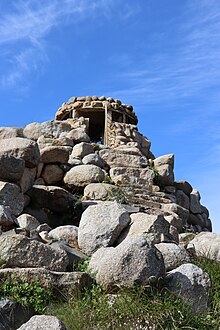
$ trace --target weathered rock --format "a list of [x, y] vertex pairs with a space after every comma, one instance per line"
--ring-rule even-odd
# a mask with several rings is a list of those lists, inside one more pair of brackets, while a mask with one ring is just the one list
[[29, 206], [24, 209], [24, 212], [33, 216], [40, 222], [38, 223], [44, 224], [42, 223], [47, 223], [48, 221], [48, 217], [46, 212], [42, 209], [35, 207]]
[[165, 186], [172, 186], [174, 183], [174, 171], [173, 173], [174, 165], [174, 156], [173, 154], [169, 154], [167, 155], [161, 156], [155, 159], [154, 159], [153, 163], [158, 172], [158, 173], [160, 176], [160, 180], [162, 185]]
[[36, 268], [41, 267], [51, 270], [58, 271], [65, 271], [68, 264], [68, 258], [65, 252], [60, 250], [60, 251], [55, 250], [50, 247], [44, 244], [28, 238], [22, 235], [9, 235], [5, 234], [0, 236], [0, 258], [5, 267], [25, 267], [32, 267]]
[[16, 182], [21, 179], [22, 176], [24, 172], [25, 166], [25, 161], [22, 159], [16, 158], [16, 157], [12, 155], [8, 155], [7, 153], [3, 152], [0, 151], [0, 179], [3, 180], [9, 181]]
[[186, 225], [189, 215], [189, 210], [186, 209], [175, 203], [171, 203], [169, 204], [162, 204], [162, 206], [161, 207], [164, 212], [170, 212], [175, 213], [181, 218], [183, 222], [183, 226]]
[[20, 228], [24, 228], [30, 231], [37, 228], [40, 224], [38, 220], [36, 218], [29, 214], [23, 214], [19, 216], [15, 221]]
[[64, 176], [64, 172], [63, 171], [58, 165], [53, 165], [49, 164], [45, 166], [41, 175], [44, 180], [48, 185], [52, 185], [62, 180], [63, 176]]
[[67, 186], [72, 187], [84, 187], [89, 184], [92, 183], [101, 182], [103, 181], [105, 176], [105, 172], [97, 166], [93, 165], [80, 165], [74, 167], [67, 172], [64, 177], [64, 182]]
[[125, 230], [119, 238], [119, 242], [126, 238], [127, 239], [131, 237], [138, 236], [143, 236], [147, 235], [147, 237], [151, 239], [152, 243], [154, 244], [162, 242], [171, 242], [172, 238], [169, 232], [170, 226], [168, 222], [166, 221], [162, 215], [153, 215], [140, 212], [139, 213], [135, 213], [131, 214], [131, 222], [130, 224]]
[[164, 186], [170, 186], [174, 184], [174, 174], [172, 166], [170, 165], [165, 164], [165, 165], [158, 166], [157, 169], [158, 173], [160, 177], [161, 183]]
[[131, 168], [147, 167], [148, 163], [147, 158], [142, 155], [138, 148], [118, 147], [117, 148], [111, 149], [106, 152], [102, 154], [102, 157], [110, 167], [133, 167]]
[[27, 306], [22, 306], [20, 303], [6, 299], [1, 299], [0, 302], [0, 329], [3, 330], [9, 329], [10, 330], [15, 330], [30, 319], [34, 314], [34, 313], [33, 309]]
[[138, 168], [119, 167], [115, 167], [110, 169], [110, 176], [112, 180], [115, 184], [132, 184], [143, 185], [147, 187], [150, 185], [153, 185], [153, 181], [154, 177], [153, 171], [149, 168], [142, 168], [144, 169]]
[[186, 209], [189, 209], [189, 197], [181, 190], [177, 190], [176, 193], [177, 204], [181, 206]]
[[70, 265], [71, 269], [75, 269], [75, 268], [78, 263], [83, 261], [88, 258], [86, 255], [79, 250], [75, 248], [73, 248], [67, 245], [62, 241], [55, 241], [50, 244], [51, 247], [55, 249], [61, 249], [65, 251], [66, 252], [69, 259], [69, 267]]
[[190, 212], [189, 217], [187, 221], [190, 225], [199, 225], [200, 222], [198, 217], [195, 215], [191, 213]]
[[85, 131], [84, 129], [79, 127], [79, 128], [72, 129], [71, 131], [67, 133], [66, 137], [79, 143], [80, 142], [88, 142], [86, 143], [90, 142], [90, 138], [89, 137]]
[[82, 160], [82, 163], [85, 165], [90, 164], [95, 165], [101, 168], [104, 168], [105, 164], [104, 160], [97, 154], [88, 154], [90, 155], [86, 155]]
[[8, 206], [10, 210], [13, 215], [17, 216], [23, 211], [24, 205], [24, 198], [20, 191], [19, 187], [16, 185], [11, 183], [5, 182], [0, 181], [0, 205]]
[[71, 225], [64, 225], [66, 226], [61, 226], [57, 227], [49, 232], [48, 236], [53, 239], [65, 241], [69, 246], [77, 248], [78, 246], [78, 227]]
[[187, 247], [187, 248], [190, 252], [194, 252], [197, 256], [203, 256], [208, 258], [214, 260], [220, 261], [220, 234], [208, 232], [201, 232], [201, 233], [195, 236], [189, 243]]
[[169, 272], [166, 277], [167, 283], [167, 288], [177, 296], [182, 299], [185, 303], [189, 305], [193, 313], [202, 313], [208, 310], [209, 297], [209, 293], [211, 286], [211, 282], [209, 277], [207, 273], [205, 273], [202, 269], [195, 265], [190, 263], [182, 265], [175, 269]]
[[73, 207], [76, 200], [76, 198], [70, 193], [64, 189], [56, 186], [55, 186], [34, 185], [30, 193], [30, 195], [35, 206], [39, 208], [46, 208], [51, 210], [52, 211], [60, 213], [67, 211]]
[[16, 278], [22, 279], [22, 281], [26, 281], [32, 283], [37, 280], [41, 286], [49, 288], [54, 288], [59, 290], [66, 289], [70, 289], [74, 291], [78, 292], [86, 288], [88, 288], [93, 284], [93, 280], [89, 274], [82, 272], [63, 272], [51, 271], [47, 269], [43, 268], [6, 268], [4, 269], [0, 269], [0, 276], [2, 281], [9, 280]]
[[84, 199], [91, 200], [114, 200], [117, 196], [118, 195], [117, 190], [118, 192], [120, 188], [116, 186], [110, 184], [102, 183], [91, 183], [86, 186], [84, 190]]
[[9, 207], [7, 206], [0, 205], [0, 227], [9, 227], [14, 224], [14, 219], [12, 215]]
[[92, 273], [94, 273], [97, 283], [106, 289], [125, 287], [143, 286], [151, 282], [155, 282], [158, 278], [164, 276], [165, 270], [163, 258], [160, 252], [149, 243], [146, 238], [140, 236], [124, 240], [122, 243], [115, 248], [102, 248], [95, 252], [92, 257], [89, 264], [89, 268]]
[[5, 139], [19, 137], [19, 136], [22, 137], [22, 130], [21, 128], [11, 127], [0, 127], [0, 139]]
[[168, 155], [164, 155], [156, 158], [153, 162], [154, 162], [154, 166], [157, 168], [164, 165], [170, 165], [173, 170], [174, 166], [174, 155], [172, 154], [166, 154]]
[[181, 190], [182, 191], [188, 196], [190, 196], [190, 192], [191, 193], [193, 189], [192, 186], [186, 181], [182, 180], [180, 181], [176, 181], [174, 184], [177, 190]]
[[19, 187], [20, 185], [21, 191], [22, 193], [26, 193], [33, 185], [35, 180], [36, 174], [36, 168], [29, 168], [25, 167], [23, 174], [20, 181], [18, 183]]
[[41, 151], [41, 162], [46, 163], [64, 163], [62, 164], [68, 163], [69, 156], [72, 150], [72, 148], [71, 147], [63, 146], [48, 146], [50, 147], [43, 148]]
[[169, 233], [173, 239], [173, 242], [177, 243], [178, 245], [179, 243], [179, 233], [176, 227], [175, 227], [171, 225], [170, 224]]
[[13, 156], [13, 157], [21, 159], [25, 161], [25, 166], [28, 167], [32, 168], [37, 166], [40, 160], [40, 152], [37, 143], [36, 143], [31, 140], [24, 138], [16, 137], [18, 138], [14, 138], [4, 139], [0, 140], [0, 155], [9, 156]]
[[124, 228], [128, 225], [130, 221], [130, 217], [126, 210], [122, 206], [116, 202], [101, 202], [96, 205], [90, 206], [83, 212], [81, 220], [79, 225], [78, 236], [78, 243], [81, 250], [85, 253], [89, 255], [91, 254], [99, 248], [102, 247], [112, 246]]
[[155, 245], [155, 247], [160, 251], [162, 255], [164, 260], [165, 266], [166, 271], [172, 270], [172, 269], [176, 268], [181, 265], [181, 264], [190, 262], [190, 258], [185, 248], [173, 243], [160, 243]]
[[23, 135], [28, 138], [36, 141], [42, 135], [44, 135], [44, 137], [51, 138], [58, 138], [62, 132], [68, 132], [72, 129], [70, 124], [68, 122], [64, 121], [56, 121], [52, 120], [50, 121], [44, 122], [40, 124], [41, 123], [33, 123], [29, 124], [25, 127], [23, 131]]
[[72, 152], [70, 156], [72, 158], [78, 157], [82, 159], [83, 158], [87, 155], [93, 153], [94, 151], [94, 149], [92, 145], [88, 143], [82, 142], [77, 144], [73, 147]]
[[81, 158], [77, 157], [74, 157], [70, 156], [68, 162], [69, 165], [74, 166], [82, 165], [82, 161]]
[[190, 211], [193, 213], [202, 213], [202, 210], [200, 202], [200, 196], [198, 192], [198, 191], [193, 189], [193, 190], [190, 194]]
[[168, 215], [166, 215], [164, 216], [165, 220], [171, 225], [175, 227], [178, 231], [180, 233], [182, 231], [184, 223], [181, 217], [179, 217], [176, 213], [172, 213]]
[[44, 329], [51, 330], [66, 330], [64, 323], [57, 318], [53, 316], [43, 315], [36, 315], [32, 317], [31, 317], [29, 321], [22, 325], [18, 330], [46, 330]]

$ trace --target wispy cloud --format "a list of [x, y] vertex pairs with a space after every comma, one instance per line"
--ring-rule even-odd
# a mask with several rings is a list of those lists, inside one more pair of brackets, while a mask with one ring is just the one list
[[97, 0], [89, 2], [85, 0], [63, 0], [62, 3], [58, 0], [19, 0], [14, 1], [9, 13], [4, 12], [0, 17], [0, 43], [2, 50], [0, 55], [5, 59], [3, 52], [7, 52], [8, 47], [11, 50], [6, 59], [7, 64], [12, 64], [9, 71], [2, 70], [0, 81], [1, 87], [6, 87], [13, 86], [31, 71], [37, 71], [41, 65], [49, 60], [45, 49], [45, 40], [50, 31], [62, 24], [75, 24], [89, 15], [98, 14], [100, 9], [102, 9], [102, 14], [107, 15], [113, 0]]
[[[175, 25], [176, 31], [165, 37], [171, 39], [169, 49], [163, 48], [153, 54], [146, 51], [148, 50], [142, 50], [142, 59], [133, 63], [128, 65], [127, 70], [123, 67], [123, 72], [119, 74], [118, 78], [122, 82], [126, 81], [126, 88], [112, 92], [127, 97], [131, 97], [139, 103], [144, 99], [146, 104], [151, 105], [156, 105], [163, 101], [168, 105], [172, 104], [172, 107], [192, 96], [196, 96], [207, 88], [216, 87], [219, 82], [220, 76], [220, 4], [218, 0], [191, 0], [186, 2], [185, 10], [182, 13], [180, 22]], [[216, 91], [209, 90], [210, 97], [216, 97]], [[122, 87], [125, 84], [121, 83]]]

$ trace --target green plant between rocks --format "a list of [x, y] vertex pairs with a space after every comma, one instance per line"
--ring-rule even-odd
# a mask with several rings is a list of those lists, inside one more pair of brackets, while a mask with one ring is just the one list
[[213, 286], [211, 293], [211, 302], [210, 309], [207, 313], [195, 315], [192, 314], [189, 307], [184, 304], [181, 299], [177, 298], [162, 287], [163, 281], [155, 287], [150, 286], [143, 288], [121, 290], [114, 294], [108, 294], [95, 284], [91, 290], [86, 290], [80, 298], [74, 297], [69, 297], [66, 303], [51, 304], [45, 312], [54, 315], [63, 320], [69, 330], [87, 330], [92, 329], [96, 330], [109, 329], [114, 330], [121, 329], [134, 330], [138, 329], [167, 330], [177, 330], [181, 329], [196, 330], [219, 330], [220, 320], [220, 263], [202, 258], [192, 261], [206, 271], [211, 278]]
[[0, 283], [0, 293], [1, 297], [7, 298], [18, 302], [24, 305], [28, 305], [32, 307], [37, 313], [42, 313], [47, 305], [51, 301], [53, 297], [53, 293], [51, 289], [42, 287], [37, 280], [30, 284], [28, 281], [22, 281], [16, 278], [8, 279]]
[[74, 271], [76, 271], [90, 273], [88, 269], [88, 267], [90, 259], [88, 256], [86, 259], [85, 257], [85, 259], [78, 262], [74, 267]]
[[160, 190], [163, 190], [164, 188], [162, 181], [161, 175], [159, 173], [158, 169], [152, 164], [151, 163], [150, 168], [153, 172], [154, 173], [154, 177], [153, 181], [155, 185], [159, 186]]

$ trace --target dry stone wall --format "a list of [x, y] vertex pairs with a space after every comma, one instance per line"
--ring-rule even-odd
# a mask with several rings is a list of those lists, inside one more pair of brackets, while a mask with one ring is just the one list
[[[77, 275], [77, 281], [74, 272], [66, 273], [67, 265], [73, 268], [77, 262], [88, 256], [92, 256], [90, 268], [96, 275], [96, 281], [105, 288], [124, 287], [153, 283], [161, 276], [166, 276], [166, 271], [172, 270], [166, 277], [172, 280], [169, 288], [178, 295], [182, 293], [185, 301], [188, 293], [183, 289], [180, 293], [176, 285], [175, 268], [179, 266], [184, 276], [195, 279], [198, 272], [204, 280], [204, 289], [199, 293], [197, 283], [192, 284], [191, 291], [202, 295], [203, 306], [194, 306], [194, 310], [206, 310], [210, 284], [207, 275], [190, 264], [190, 256], [187, 251], [187, 244], [178, 245], [185, 235], [192, 233], [190, 240], [198, 233], [202, 232], [195, 241], [195, 249], [189, 244], [188, 248], [191, 253], [199, 254], [200, 242], [204, 242], [210, 246], [212, 226], [208, 209], [202, 205], [200, 193], [186, 181], [175, 181], [174, 170], [174, 154], [155, 157], [150, 148], [152, 143], [139, 132], [136, 126], [137, 120], [132, 107], [124, 105], [121, 101], [103, 97], [81, 97], [74, 98], [63, 104], [56, 114], [56, 119], [41, 123], [31, 123], [22, 128], [0, 127], [0, 242], [1, 260], [6, 268], [2, 273], [25, 274], [33, 274], [41, 281], [43, 269], [49, 272], [57, 271], [56, 276], [62, 279], [62, 285], [88, 287], [93, 281], [88, 274]], [[92, 142], [89, 129], [90, 121], [85, 117], [73, 117], [73, 111], [86, 107], [92, 109], [107, 107], [124, 112], [133, 119], [133, 123], [110, 121], [109, 126], [110, 130], [108, 146], [101, 141]], [[214, 238], [213, 254], [220, 254], [217, 244], [219, 237]], [[54, 276], [50, 284], [55, 285]], [[156, 259], [158, 267], [153, 266]], [[191, 304], [196, 303], [191, 299]]]

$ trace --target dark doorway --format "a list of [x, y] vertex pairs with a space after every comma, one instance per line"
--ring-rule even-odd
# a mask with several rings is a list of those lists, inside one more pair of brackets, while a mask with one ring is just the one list
[[104, 142], [105, 122], [105, 113], [104, 109], [102, 109], [94, 111], [94, 109], [92, 110], [84, 110], [78, 111], [79, 117], [82, 116], [85, 118], [89, 118], [89, 129], [88, 134], [90, 138], [91, 142], [95, 142], [97, 143], [99, 142], [103, 144]]

